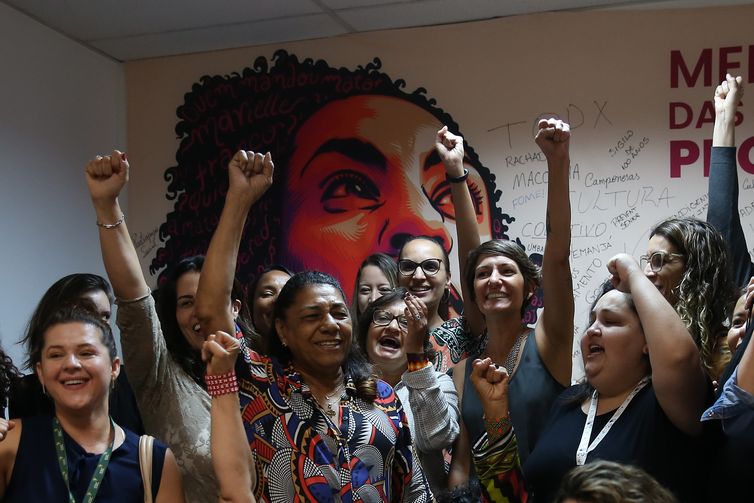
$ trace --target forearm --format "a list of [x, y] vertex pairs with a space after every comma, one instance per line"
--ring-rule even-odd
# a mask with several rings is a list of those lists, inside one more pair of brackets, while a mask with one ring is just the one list
[[220, 330], [230, 333], [234, 333], [234, 323], [229, 307], [234, 280], [238, 252], [247, 215], [250, 205], [236, 199], [229, 193], [216, 230], [210, 243], [203, 267], [196, 296], [196, 314], [204, 334], [209, 334]]
[[[129, 300], [140, 298], [148, 294], [149, 289], [144, 278], [136, 251], [128, 231], [127, 223], [124, 219], [119, 225], [109, 228], [98, 226], [101, 249], [104, 265], [115, 294], [117, 298]], [[93, 205], [96, 213], [97, 223], [110, 225], [114, 224], [124, 216], [117, 199], [109, 199], [107, 200], [93, 200]]]
[[735, 146], [735, 110], [732, 114], [727, 112], [726, 109], [716, 113], [713, 131], [712, 147], [730, 147]]
[[414, 372], [405, 372], [402, 379], [409, 391], [409, 405], [413, 413], [415, 431], [414, 441], [417, 449], [421, 452], [435, 451], [450, 447], [457, 437], [460, 431], [458, 401], [457, 395], [450, 376], [435, 371], [433, 365]]
[[211, 411], [211, 450], [213, 467], [219, 484], [221, 501], [246, 503], [255, 501], [252, 490], [251, 463], [252, 465], [251, 452], [246, 437], [240, 413], [240, 406], [237, 393], [231, 393], [213, 397]]

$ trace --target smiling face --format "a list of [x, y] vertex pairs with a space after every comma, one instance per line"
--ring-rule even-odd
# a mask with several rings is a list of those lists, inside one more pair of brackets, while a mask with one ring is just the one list
[[616, 290], [611, 290], [602, 296], [596, 304], [592, 313], [592, 322], [581, 340], [581, 349], [586, 377], [589, 383], [597, 389], [601, 395], [613, 396], [636, 384], [639, 379], [648, 373], [647, 348], [642, 327], [637, 314], [631, 306], [628, 295]]
[[286, 309], [284, 317], [275, 319], [276, 331], [281, 341], [290, 351], [293, 363], [298, 370], [313, 375], [336, 371], [344, 364], [352, 343], [352, 324], [348, 307], [342, 295], [334, 286], [326, 284], [315, 284], [305, 286], [296, 293], [291, 306]]
[[[317, 269], [336, 274], [341, 284], [355, 284], [355, 276], [362, 258], [376, 251], [396, 256], [405, 239], [412, 235], [427, 235], [439, 237], [453, 256], [451, 264], [458, 262], [451, 236], [455, 236], [455, 216], [444, 168], [434, 149], [435, 134], [442, 126], [434, 116], [408, 101], [388, 96], [355, 96], [329, 103], [309, 118], [296, 135], [295, 150], [290, 161], [286, 199], [283, 203], [283, 226], [287, 231], [283, 261], [297, 269]], [[483, 241], [491, 235], [489, 197], [482, 179], [474, 167], [468, 163], [470, 188], [476, 209], [479, 228]]]
[[[385, 374], [393, 374], [402, 373], [407, 368], [407, 359], [404, 345], [408, 330], [401, 327], [397, 318], [393, 318], [389, 324], [380, 326], [372, 321], [367, 332], [366, 350], [369, 361], [375, 365]], [[385, 311], [395, 317], [400, 316], [405, 316], [406, 305], [404, 301], [397, 301], [387, 306], [383, 306], [380, 310]]]
[[726, 337], [727, 343], [731, 353], [735, 352], [745, 334], [748, 312], [745, 308], [745, 303], [746, 295], [741, 295], [735, 305], [731, 321], [731, 325]]
[[478, 262], [475, 268], [474, 283], [474, 288], [476, 303], [481, 312], [486, 316], [498, 314], [512, 314], [520, 318], [522, 306], [526, 296], [531, 294], [525, 292], [526, 286], [524, 277], [515, 261], [505, 255], [493, 255], [491, 256], [483, 256]]
[[45, 331], [41, 359], [36, 365], [36, 371], [40, 381], [54, 401], [57, 410], [80, 411], [106, 407], [110, 385], [119, 373], [120, 361], [117, 357], [112, 358], [102, 340], [102, 333], [98, 327], [84, 322], [69, 322], [53, 325]]
[[277, 270], [272, 270], [263, 274], [260, 278], [253, 293], [252, 315], [255, 328], [261, 334], [265, 335], [269, 333], [272, 327], [274, 303], [283, 287], [290, 277], [286, 272]]
[[199, 329], [200, 328], [198, 320], [195, 315], [195, 297], [198, 287], [200, 275], [199, 271], [188, 271], [180, 276], [176, 283], [176, 317], [180, 331], [192, 348], [197, 351], [201, 351], [202, 346], [205, 340]]
[[368, 304], [378, 298], [392, 290], [392, 287], [389, 280], [378, 266], [374, 265], [366, 265], [361, 270], [359, 281], [357, 287], [357, 304], [359, 313], [363, 313]]
[[[644, 269], [644, 273], [657, 288], [671, 305], [675, 305], [678, 299], [677, 291], [677, 287], [680, 283], [685, 271], [685, 259], [678, 257], [673, 257], [667, 256], [662, 268], [656, 272], [652, 271], [649, 263], [647, 263]], [[668, 254], [678, 254], [679, 250], [676, 246], [664, 237], [659, 235], [654, 235], [649, 241], [646, 255], [651, 257], [654, 253], [661, 252]]]
[[440, 264], [439, 270], [433, 274], [427, 274], [422, 267], [417, 266], [411, 275], [407, 275], [399, 271], [398, 279], [399, 285], [404, 287], [411, 293], [426, 304], [430, 312], [430, 321], [435, 314], [445, 291], [450, 286], [450, 277], [447, 271], [443, 256], [442, 249], [437, 243], [426, 239], [413, 239], [403, 247], [399, 260], [409, 260], [417, 264], [421, 263], [427, 260], [438, 260]]

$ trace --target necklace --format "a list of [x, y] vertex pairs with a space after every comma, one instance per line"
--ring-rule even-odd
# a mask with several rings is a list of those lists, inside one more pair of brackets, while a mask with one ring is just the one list
[[509, 376], [510, 374], [511, 376], [514, 371], [517, 364], [521, 346], [524, 340], [528, 337], [529, 330], [527, 329], [518, 334], [510, 351], [505, 360], [504, 364]]
[[335, 407], [339, 405], [342, 394], [343, 388], [343, 383], [341, 382], [334, 391], [329, 394], [325, 394], [325, 401], [326, 409], [322, 407], [322, 405], [318, 399], [316, 400], [318, 404], [325, 414], [331, 418], [333, 418], [337, 415], [337, 411]]

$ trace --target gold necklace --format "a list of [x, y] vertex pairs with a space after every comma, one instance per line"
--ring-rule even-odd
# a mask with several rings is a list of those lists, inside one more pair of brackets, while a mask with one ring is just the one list
[[[326, 410], [322, 405], [320, 400], [315, 398], [318, 405], [321, 410], [327, 415], [331, 418], [333, 418], [337, 415], [337, 411], [334, 407], [334, 405], [339, 406], [342, 394], [343, 388], [343, 383], [341, 382], [334, 391], [329, 394], [325, 394], [325, 398]], [[337, 401], [332, 399], [337, 398]]]

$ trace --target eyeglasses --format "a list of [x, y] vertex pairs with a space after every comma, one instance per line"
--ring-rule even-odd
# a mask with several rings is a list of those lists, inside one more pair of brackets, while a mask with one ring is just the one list
[[684, 255], [680, 254], [661, 251], [657, 251], [649, 256], [643, 254], [640, 258], [640, 262], [642, 269], [646, 268], [648, 262], [652, 272], [658, 273], [666, 263], [670, 263], [679, 258], [684, 258]]
[[398, 261], [398, 268], [401, 275], [405, 276], [409, 276], [413, 275], [418, 266], [420, 267], [426, 276], [434, 276], [440, 269], [442, 263], [440, 259], [434, 258], [430, 259], [427, 259], [419, 263], [406, 259], [402, 259]]
[[389, 312], [382, 310], [375, 310], [373, 314], [373, 324], [380, 326], [386, 326], [390, 324], [394, 318], [397, 320], [399, 328], [404, 331], [408, 329], [408, 320], [405, 315], [394, 315]]

